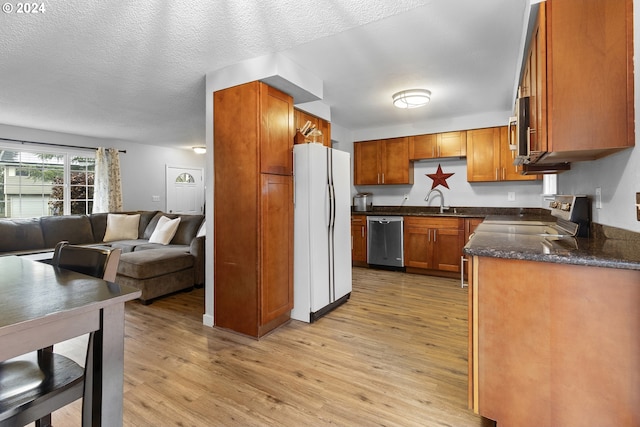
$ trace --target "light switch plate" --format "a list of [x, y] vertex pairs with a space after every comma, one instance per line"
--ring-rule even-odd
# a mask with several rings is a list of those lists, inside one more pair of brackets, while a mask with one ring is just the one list
[[640, 193], [636, 193], [636, 206], [637, 220], [640, 221]]

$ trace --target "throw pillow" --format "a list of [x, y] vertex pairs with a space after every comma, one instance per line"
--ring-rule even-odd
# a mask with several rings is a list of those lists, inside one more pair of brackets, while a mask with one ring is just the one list
[[168, 245], [173, 238], [176, 232], [180, 222], [180, 217], [173, 219], [174, 220], [167, 218], [169, 217], [161, 216], [158, 221], [156, 227], [153, 232], [149, 239], [149, 243], [159, 243], [163, 245]]
[[130, 215], [126, 214], [108, 214], [107, 219], [107, 225], [103, 241], [107, 242], [119, 240], [136, 239], [138, 238], [138, 233], [140, 214], [134, 214]]

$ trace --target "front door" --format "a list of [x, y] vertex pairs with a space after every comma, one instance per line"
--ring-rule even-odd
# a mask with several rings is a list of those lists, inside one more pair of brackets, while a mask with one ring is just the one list
[[169, 213], [194, 214], [204, 214], [204, 209], [203, 203], [204, 197], [203, 170], [196, 168], [185, 168], [166, 165], [166, 193], [167, 207], [166, 211]]

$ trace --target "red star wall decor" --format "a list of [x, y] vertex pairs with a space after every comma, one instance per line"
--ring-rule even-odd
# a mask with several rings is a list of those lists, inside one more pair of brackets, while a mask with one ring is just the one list
[[447, 178], [451, 177], [455, 173], [443, 173], [442, 169], [440, 163], [435, 174], [424, 174], [433, 180], [431, 189], [435, 189], [438, 185], [442, 185], [448, 189], [449, 187], [446, 181]]

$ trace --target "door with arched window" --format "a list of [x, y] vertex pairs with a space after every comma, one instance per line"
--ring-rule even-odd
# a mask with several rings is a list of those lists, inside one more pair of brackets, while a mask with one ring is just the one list
[[167, 165], [166, 170], [167, 181], [166, 186], [167, 193], [166, 198], [167, 205], [166, 210], [169, 213], [196, 214], [200, 214], [204, 213], [204, 207], [203, 203], [204, 197], [203, 170], [195, 168], [189, 168], [170, 166]]

